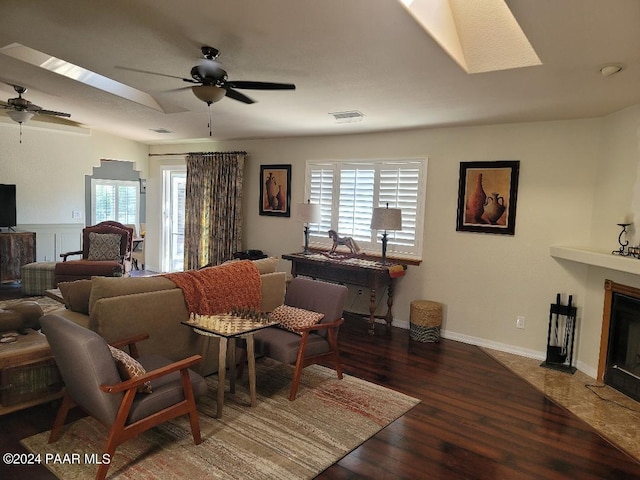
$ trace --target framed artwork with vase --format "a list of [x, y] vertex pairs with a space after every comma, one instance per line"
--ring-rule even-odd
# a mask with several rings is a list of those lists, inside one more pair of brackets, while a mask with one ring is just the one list
[[260, 200], [259, 215], [290, 217], [291, 179], [291, 165], [260, 165]]
[[520, 161], [479, 161], [477, 162], [460, 162], [460, 170], [457, 214], [457, 231], [463, 231], [496, 234], [515, 235], [516, 205]]

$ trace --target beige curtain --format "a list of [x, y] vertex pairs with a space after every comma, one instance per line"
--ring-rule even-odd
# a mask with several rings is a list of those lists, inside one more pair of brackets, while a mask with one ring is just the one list
[[216, 265], [233, 258], [233, 253], [240, 250], [242, 239], [242, 195], [243, 169], [246, 152], [223, 152], [221, 153], [190, 153], [186, 158], [187, 172], [185, 210], [184, 264], [186, 269], [196, 269], [208, 264]]

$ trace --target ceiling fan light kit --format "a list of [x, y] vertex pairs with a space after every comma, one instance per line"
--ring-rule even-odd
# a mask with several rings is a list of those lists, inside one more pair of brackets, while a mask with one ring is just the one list
[[32, 118], [36, 114], [25, 110], [9, 110], [7, 113], [10, 119], [17, 123], [21, 124], [26, 122]]
[[221, 100], [227, 93], [225, 89], [214, 85], [199, 85], [191, 87], [192, 91], [197, 98], [202, 101], [210, 105]]

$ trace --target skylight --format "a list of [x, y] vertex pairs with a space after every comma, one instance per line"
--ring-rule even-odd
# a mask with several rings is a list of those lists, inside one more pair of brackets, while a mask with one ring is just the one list
[[539, 65], [542, 63], [508, 7], [503, 0], [483, 0], [479, 1], [461, 0], [399, 0], [417, 21], [434, 39], [466, 72], [471, 74]]
[[18, 43], [14, 43], [0, 48], [0, 53], [77, 81], [93, 87], [143, 105], [158, 111], [165, 112], [153, 97], [146, 93], [66, 61], [49, 55]]

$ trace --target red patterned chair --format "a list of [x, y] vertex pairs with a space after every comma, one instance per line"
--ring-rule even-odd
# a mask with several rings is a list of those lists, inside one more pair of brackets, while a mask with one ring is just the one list
[[[128, 273], [131, 269], [131, 255], [134, 230], [116, 221], [106, 221], [83, 229], [83, 250], [60, 254], [63, 261], [55, 264], [55, 277], [56, 283], [85, 279], [89, 279], [93, 276], [116, 276]], [[74, 260], [68, 260], [68, 256], [81, 255], [82, 259]]]

